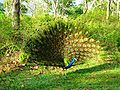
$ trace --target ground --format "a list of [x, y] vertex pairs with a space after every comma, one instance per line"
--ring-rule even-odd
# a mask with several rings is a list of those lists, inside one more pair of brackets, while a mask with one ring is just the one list
[[38, 67], [36, 69], [34, 65], [33, 67], [30, 65], [20, 68], [17, 69], [5, 74], [1, 74], [0, 77], [0, 90], [119, 90], [120, 88], [120, 64], [117, 62], [105, 62], [107, 63], [100, 62], [96, 63], [91, 62], [87, 62], [87, 63], [79, 65], [72, 66], [70, 69], [66, 70], [59, 67], [50, 66], [38, 65], [37, 65]]

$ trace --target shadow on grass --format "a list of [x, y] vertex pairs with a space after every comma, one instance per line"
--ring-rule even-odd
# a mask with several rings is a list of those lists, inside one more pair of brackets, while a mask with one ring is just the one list
[[[120, 63], [112, 62], [114, 63], [107, 63], [95, 66], [90, 68], [80, 69], [75, 71], [74, 73], [82, 73], [82, 74], [95, 72], [104, 70], [108, 70], [120, 67]], [[73, 73], [73, 72], [72, 71], [72, 73]]]

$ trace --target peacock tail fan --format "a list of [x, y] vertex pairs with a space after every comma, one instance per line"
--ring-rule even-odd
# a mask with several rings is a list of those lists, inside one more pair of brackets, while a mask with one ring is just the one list
[[32, 60], [36, 60], [47, 64], [54, 65], [64, 65], [64, 58], [67, 58], [70, 62], [73, 57], [77, 58], [77, 64], [79, 64], [85, 61], [86, 59], [93, 58], [98, 54], [100, 53], [101, 49], [99, 42], [92, 38], [89, 38], [87, 34], [81, 30], [75, 30], [69, 29], [69, 25], [65, 25], [58, 23], [57, 23], [53, 26], [55, 27], [51, 26], [50, 25], [49, 30], [44, 30], [38, 37], [34, 38], [34, 42], [30, 49], [31, 53], [31, 56]]

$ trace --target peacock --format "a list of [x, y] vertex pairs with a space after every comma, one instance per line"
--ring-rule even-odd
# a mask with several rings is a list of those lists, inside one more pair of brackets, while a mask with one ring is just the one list
[[[77, 61], [77, 59], [76, 58], [72, 58], [72, 61], [70, 63], [69, 62], [68, 63], [65, 63], [66, 66], [65, 66], [65, 69], [67, 69], [70, 68], [73, 65], [73, 63], [75, 63], [75, 61]], [[66, 62], [66, 60], [64, 60]], [[69, 63], [69, 64], [68, 64]]]
[[[50, 26], [49, 29], [45, 30], [44, 29], [42, 33], [39, 33], [39, 34], [36, 38], [29, 40], [28, 45], [30, 48], [31, 54], [32, 56], [30, 57], [34, 60], [39, 58], [39, 60], [41, 63], [45, 63], [53, 65], [68, 66], [68, 65], [73, 58], [76, 58], [77, 60], [76, 64], [79, 64], [85, 61], [86, 59], [93, 58], [100, 52], [100, 47], [99, 42], [94, 39], [87, 36], [86, 32], [82, 30], [77, 30], [73, 28], [74, 29], [69, 29], [68, 25], [64, 25], [63, 23], [57, 23], [53, 26]], [[32, 42], [32, 46], [31, 44]]]

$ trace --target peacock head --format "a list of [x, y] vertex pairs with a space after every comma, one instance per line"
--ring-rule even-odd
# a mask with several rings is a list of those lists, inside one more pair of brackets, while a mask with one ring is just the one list
[[77, 61], [77, 59], [75, 58], [71, 59]]

